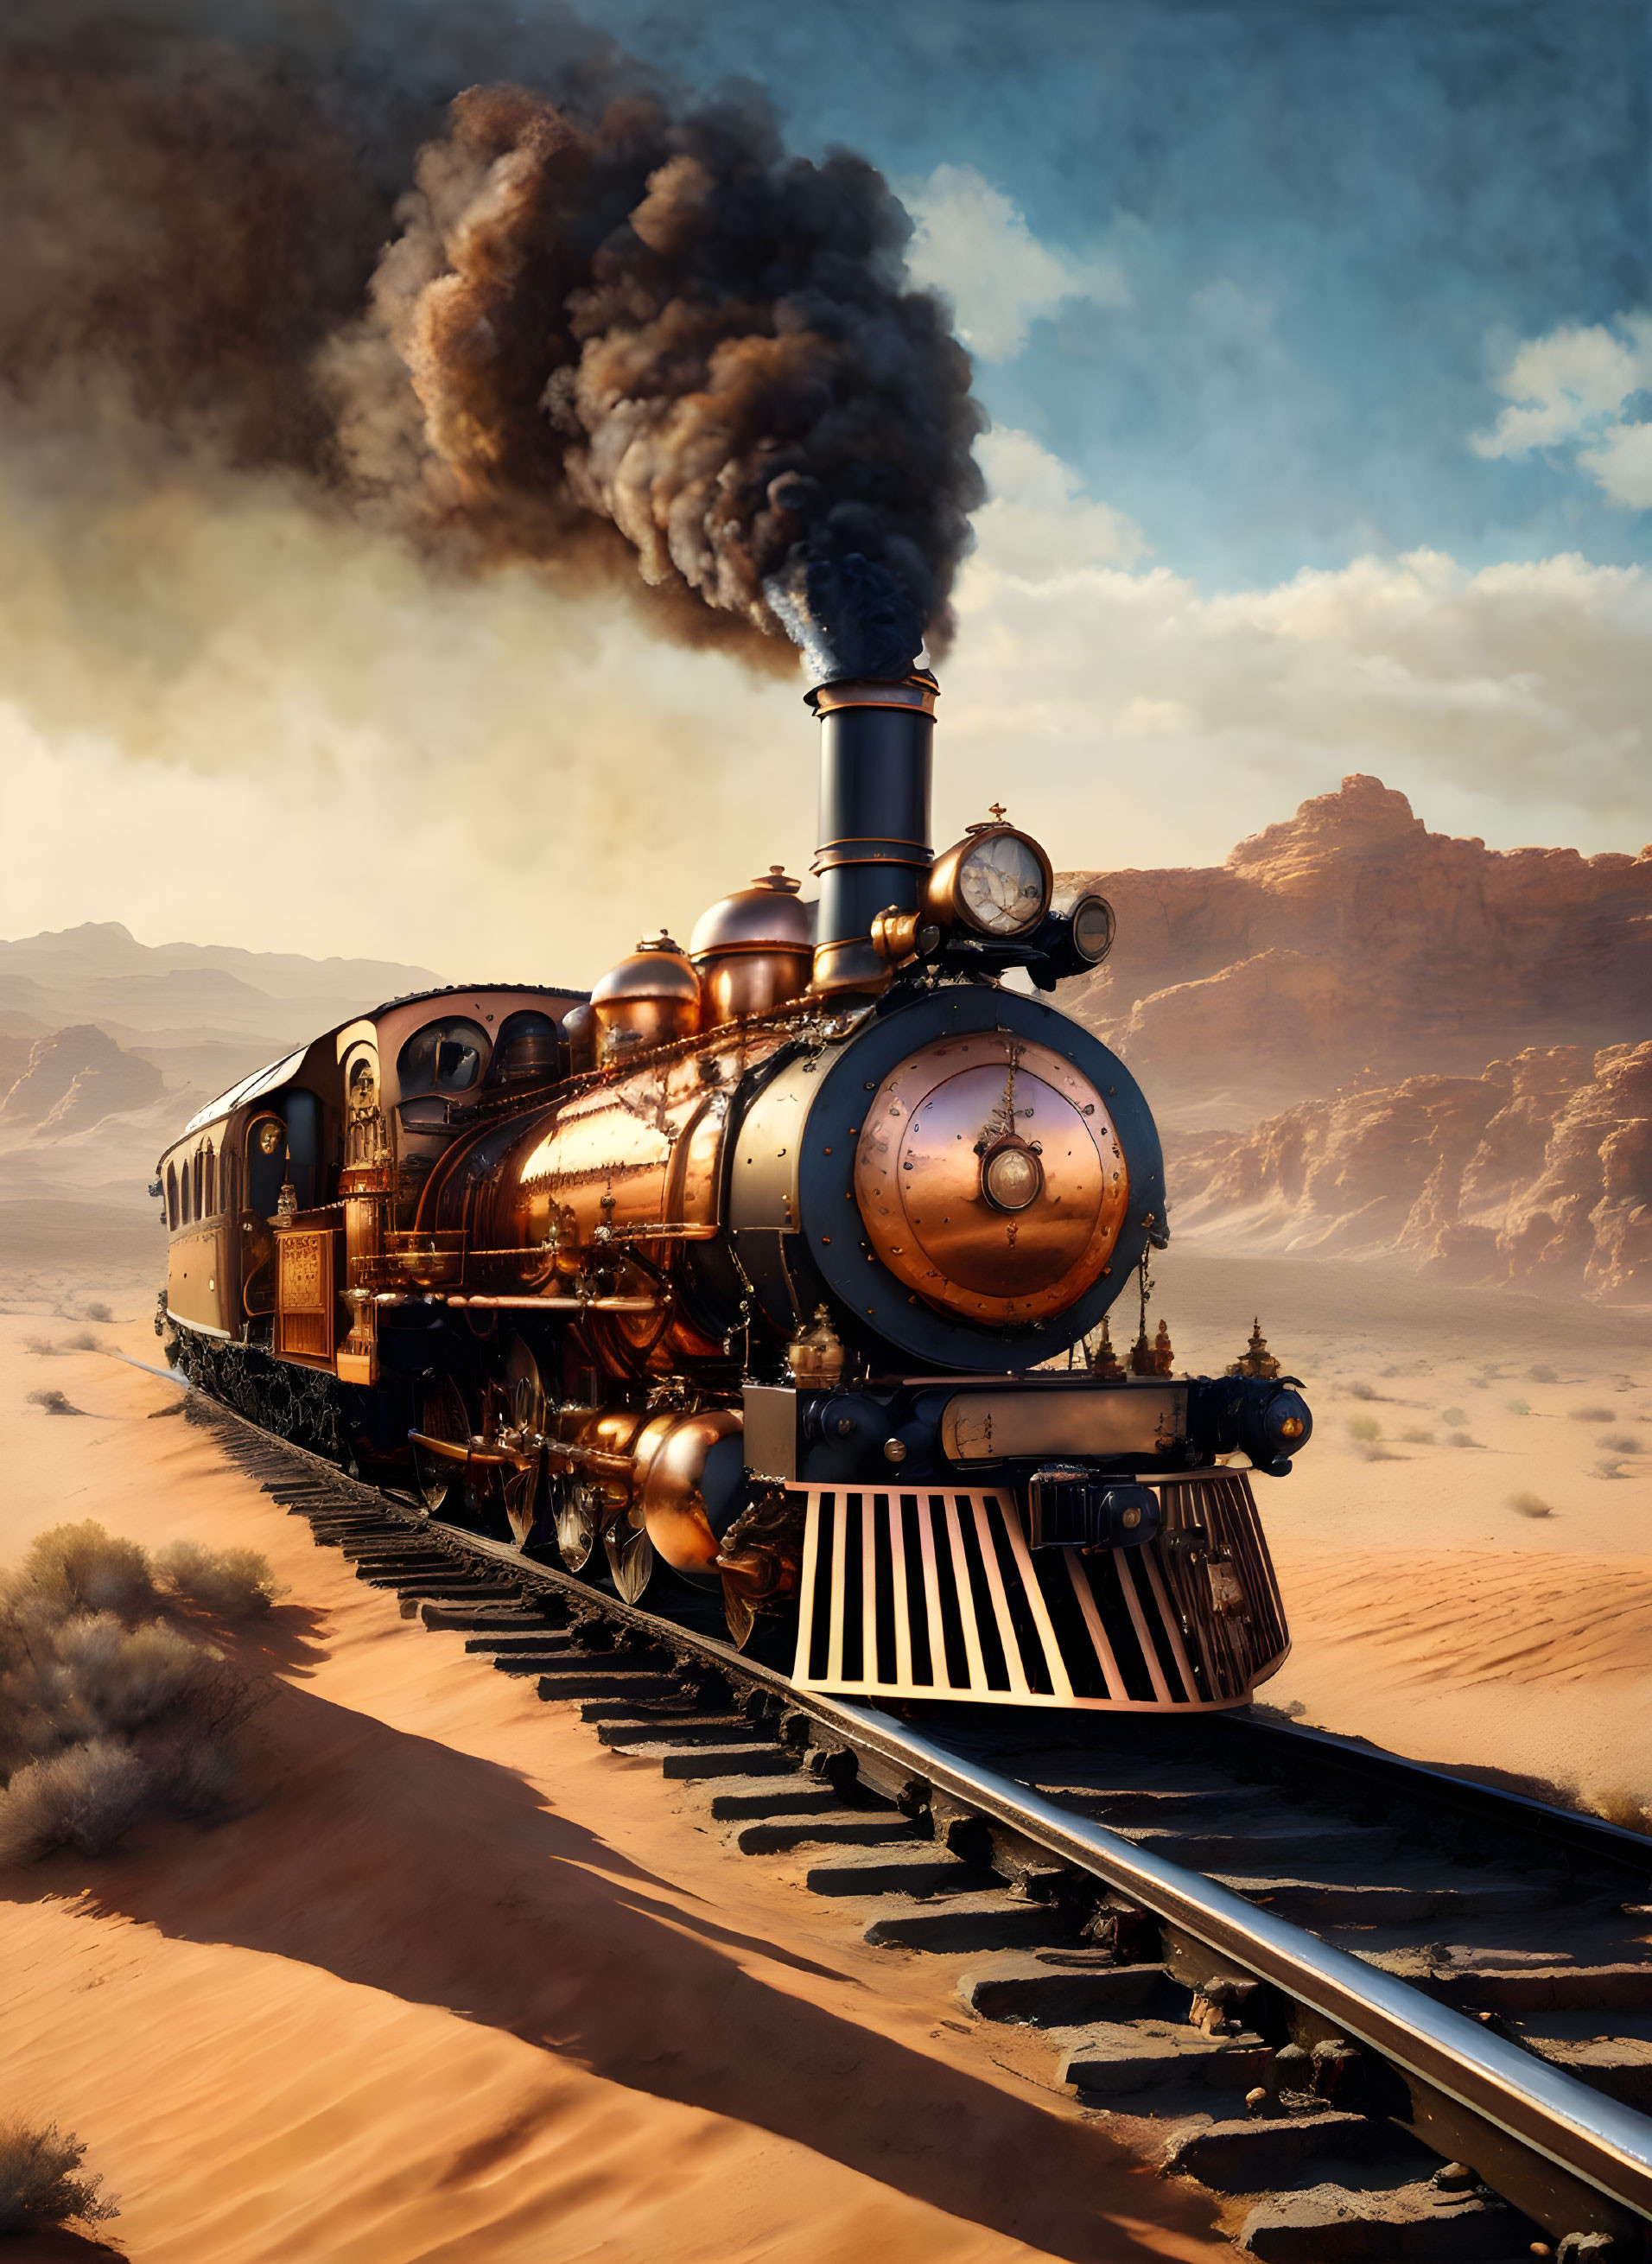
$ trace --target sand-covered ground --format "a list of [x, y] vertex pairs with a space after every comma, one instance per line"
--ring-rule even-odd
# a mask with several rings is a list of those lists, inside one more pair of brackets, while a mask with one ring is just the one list
[[[0, 1877], [0, 2050], [6, 2106], [76, 2129], [121, 2204], [109, 2237], [141, 2264], [400, 2264], [401, 2260], [829, 2264], [1011, 2264], [1011, 2260], [1216, 2257], [1209, 2208], [1126, 2157], [1092, 2117], [996, 2065], [965, 2028], [944, 1969], [865, 1947], [841, 1918], [772, 1866], [732, 1855], [648, 1764], [612, 1758], [573, 1716], [463, 1655], [461, 1636], [424, 1632], [227, 1464], [206, 1431], [179, 1419], [178, 1388], [106, 1356], [117, 1346], [152, 1361], [156, 1339], [143, 1326], [0, 1317], [0, 1399], [8, 1445], [0, 1556], [13, 1560], [33, 1530], [89, 1515], [149, 1545], [181, 1537], [263, 1549], [291, 1592], [250, 1649], [279, 1680], [279, 1698], [258, 1718], [244, 1812], [214, 1826], [153, 1825], [95, 1863], [66, 1854]], [[45, 2238], [7, 2245], [18, 2261], [99, 2252]], [[60, 1390], [83, 1415], [47, 1414], [25, 1395]], [[135, 1292], [93, 1295], [131, 1317]], [[27, 1350], [89, 1337], [100, 1349]]]
[[[649, 1766], [612, 1759], [575, 1721], [400, 1617], [395, 1598], [363, 1587], [177, 1414], [178, 1388], [110, 1356], [156, 1361], [150, 1280], [37, 1266], [0, 1291], [0, 1386], [9, 1482], [0, 1503], [0, 1561], [46, 1524], [89, 1515], [147, 1542], [245, 1541], [270, 1554], [290, 1592], [257, 1648], [280, 1693], [257, 1722], [243, 1811], [214, 1827], [153, 1826], [97, 1863], [66, 1856], [0, 1880], [5, 2102], [76, 2128], [122, 2202], [111, 2238], [144, 2264], [393, 2264], [393, 2260], [873, 2260], [1114, 2259], [1224, 2253], [1204, 2207], [1119, 2152], [1101, 2123], [992, 2064], [924, 1960], [876, 1953], [776, 1867], [732, 1857]], [[1432, 1290], [1385, 1268], [1207, 1258], [1179, 1250], [1161, 1261], [1158, 1293], [1182, 1364], [1225, 1363], [1258, 1308], [1276, 1350], [1309, 1385], [1319, 1431], [1290, 1481], [1258, 1484], [1296, 1635], [1293, 1658], [1264, 1695], [1295, 1716], [1441, 1762], [1598, 1802], [1627, 1821], [1652, 1787], [1652, 1315]], [[18, 2260], [98, 2251], [45, 2239], [14, 2246]], [[55, 1390], [84, 1414], [50, 1414], [28, 1395]]]
[[1497, 1290], [1446, 1289], [1396, 1265], [1212, 1257], [1174, 1247], [1159, 1261], [1154, 1310], [1169, 1317], [1179, 1365], [1217, 1371], [1242, 1350], [1254, 1310], [1284, 1367], [1307, 1384], [1316, 1430], [1289, 1479], [1254, 1481], [1278, 1562], [1294, 1640], [1291, 1658], [1261, 1695], [1297, 1719], [1652, 1826], [1652, 1309], [1609, 1309]]

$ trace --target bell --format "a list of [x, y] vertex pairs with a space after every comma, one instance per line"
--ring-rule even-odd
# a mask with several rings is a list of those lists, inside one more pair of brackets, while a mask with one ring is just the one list
[[788, 1346], [788, 1366], [794, 1383], [811, 1388], [832, 1389], [840, 1380], [845, 1362], [845, 1351], [831, 1324], [829, 1309], [823, 1304], [818, 1306], [813, 1325], [800, 1328]]
[[1253, 1328], [1246, 1347], [1238, 1359], [1227, 1371], [1228, 1375], [1273, 1378], [1280, 1374], [1280, 1363], [1271, 1353], [1259, 1327], [1259, 1316], [1253, 1319]]

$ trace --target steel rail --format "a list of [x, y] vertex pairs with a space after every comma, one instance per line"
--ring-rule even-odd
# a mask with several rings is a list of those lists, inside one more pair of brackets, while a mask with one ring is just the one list
[[1104, 1826], [1061, 1808], [1018, 1781], [964, 1758], [902, 1723], [868, 1721], [857, 1710], [810, 1693], [807, 1709], [845, 1740], [904, 1765], [932, 1786], [1024, 1837], [1047, 1853], [1120, 1889], [1159, 1916], [1315, 2010], [1394, 2064], [1625, 2208], [1652, 2217], [1652, 2122], [1380, 1969], [1337, 1948], [1199, 1874], [1141, 1848]]
[[[1172, 1862], [882, 1713], [797, 1688], [785, 1673], [742, 1655], [722, 1639], [622, 1601], [560, 1570], [524, 1558], [513, 1547], [433, 1519], [308, 1449], [282, 1440], [191, 1386], [192, 1396], [262, 1442], [283, 1449], [365, 1495], [395, 1518], [460, 1551], [508, 1566], [521, 1582], [620, 1622], [640, 1636], [680, 1653], [692, 1651], [733, 1681], [767, 1690], [852, 1752], [862, 1750], [1013, 1832], [1062, 1863], [1098, 1878], [1250, 1974], [1272, 1984], [1415, 2080], [1620, 2209], [1652, 2220], [1652, 2122], [1379, 1968], [1336, 1948], [1195, 1871]], [[1519, 1811], [1541, 1806], [1519, 1800]]]

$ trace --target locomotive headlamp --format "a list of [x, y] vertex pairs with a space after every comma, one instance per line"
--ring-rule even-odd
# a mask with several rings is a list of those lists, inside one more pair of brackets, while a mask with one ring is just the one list
[[1279, 1424], [1279, 1434], [1282, 1440], [1295, 1440], [1303, 1437], [1307, 1426], [1302, 1419], [1294, 1415], [1287, 1415]]
[[1021, 1211], [1035, 1201], [1043, 1185], [1043, 1174], [1037, 1155], [1025, 1144], [1014, 1139], [993, 1149], [982, 1161], [982, 1188], [989, 1201], [998, 1210], [1012, 1213]]
[[1041, 920], [1049, 904], [1053, 877], [1047, 857], [1032, 838], [1005, 826], [995, 824], [975, 827], [965, 840], [946, 852], [931, 867], [924, 893], [930, 916], [946, 925], [960, 925], [992, 938], [1005, 939], [1024, 935]]
[[1073, 906], [1069, 918], [1072, 940], [1078, 955], [1090, 966], [1098, 965], [1110, 953], [1115, 935], [1115, 918], [1108, 900], [1096, 895], [1086, 895]]

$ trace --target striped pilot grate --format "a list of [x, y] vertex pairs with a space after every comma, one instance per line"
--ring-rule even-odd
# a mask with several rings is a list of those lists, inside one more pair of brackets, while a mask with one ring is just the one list
[[1026, 1705], [1170, 1712], [1237, 1703], [1280, 1664], [1289, 1646], [1279, 1598], [1244, 1475], [1223, 1471], [1155, 1484], [1164, 1506], [1164, 1530], [1150, 1545], [1121, 1550], [1032, 1549], [1011, 1490], [801, 1488], [806, 1523], [794, 1680], [803, 1688], [839, 1694], [946, 1697]]

